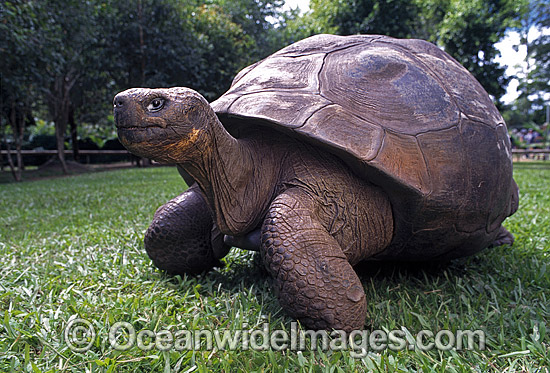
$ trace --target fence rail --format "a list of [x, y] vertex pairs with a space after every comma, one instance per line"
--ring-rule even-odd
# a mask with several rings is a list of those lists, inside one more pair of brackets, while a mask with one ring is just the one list
[[522, 156], [527, 156], [525, 157], [529, 158], [532, 156], [542, 157], [543, 160], [548, 160], [550, 157], [550, 149], [512, 149], [512, 155], [516, 158], [516, 162], [520, 160]]
[[[522, 156], [528, 156], [542, 155], [544, 159], [548, 159], [550, 155], [550, 149], [512, 149], [512, 153], [518, 161]], [[131, 153], [126, 150], [79, 150], [78, 154], [83, 156], [98, 155], [131, 155]], [[21, 153], [23, 155], [57, 155], [57, 150], [22, 150]], [[0, 150], [0, 155], [7, 155], [9, 150]], [[64, 153], [67, 154], [73, 154], [73, 150], [65, 150]], [[14, 156], [16, 155], [16, 150], [10, 150], [9, 153]]]
[[[128, 154], [128, 155], [132, 154], [125, 150], [79, 150], [78, 153], [80, 155], [114, 155], [119, 154], [123, 155]], [[21, 150], [21, 155], [57, 155], [57, 150]], [[8, 154], [8, 151], [9, 150], [0, 150], [0, 154], [4, 155]], [[73, 150], [64, 150], [64, 154], [73, 154]], [[16, 150], [10, 150], [9, 152], [12, 155], [16, 155]]]
[[550, 149], [512, 149], [512, 153], [515, 154], [548, 154], [550, 153]]
[[[87, 150], [83, 149], [78, 151], [79, 161], [86, 164], [95, 163], [106, 163], [126, 160], [133, 163], [137, 162], [138, 164], [141, 162], [140, 158], [133, 155], [126, 150]], [[47, 159], [57, 156], [57, 150], [27, 150], [21, 150], [21, 154], [24, 161], [29, 161], [29, 165], [40, 165], [47, 161]], [[8, 150], [2, 149], [0, 152], [0, 167], [3, 167], [7, 165], [7, 154], [10, 154], [12, 158], [16, 156], [16, 150], [12, 149]], [[69, 161], [73, 155], [73, 150], [64, 150], [65, 155], [68, 156]], [[111, 159], [107, 159], [104, 157], [111, 157]]]

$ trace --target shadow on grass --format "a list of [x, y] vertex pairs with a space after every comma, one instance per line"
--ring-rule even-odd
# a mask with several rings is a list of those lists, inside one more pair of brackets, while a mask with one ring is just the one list
[[[224, 266], [196, 276], [185, 276], [183, 280], [180, 276], [172, 276], [162, 272], [162, 278], [175, 285], [181, 285], [182, 281], [187, 282], [187, 287], [180, 287], [183, 294], [188, 286], [200, 285], [198, 292], [205, 296], [211, 296], [214, 288], [217, 292], [232, 295], [243, 292], [251, 293], [255, 297], [255, 302], [263, 305], [263, 311], [275, 318], [279, 318], [283, 324], [288, 325], [295, 320], [283, 311], [278, 302], [272, 286], [272, 279], [267, 272], [263, 264], [259, 253], [233, 248], [230, 255], [224, 258]], [[399, 289], [393, 296], [398, 296], [400, 291], [407, 292], [413, 285], [420, 293], [434, 290], [431, 283], [445, 280], [449, 277], [460, 277], [468, 273], [462, 260], [455, 260], [451, 262], [401, 262], [397, 261], [387, 262], [363, 262], [354, 267], [364, 287], [368, 297], [368, 287], [371, 282]], [[408, 285], [400, 289], [400, 284], [407, 283]]]
[[465, 273], [464, 268], [460, 266], [458, 261], [444, 261], [446, 262], [436, 261], [432, 262], [428, 261], [419, 262], [403, 261], [364, 261], [354, 267], [359, 277], [364, 280], [369, 279], [398, 279], [404, 276], [421, 279], [428, 277], [440, 277], [445, 270], [457, 275], [462, 275]]
[[[538, 265], [533, 265], [532, 260], [544, 261], [543, 252], [537, 259], [526, 255], [521, 249], [508, 246], [501, 247], [488, 249], [473, 256], [445, 262], [363, 262], [357, 265], [355, 269], [363, 285], [369, 305], [369, 315], [365, 321], [365, 329], [372, 330], [379, 328], [381, 323], [394, 322], [401, 325], [410, 325], [411, 321], [399, 316], [404, 313], [418, 313], [422, 315], [437, 315], [443, 299], [448, 302], [448, 312], [452, 313], [465, 291], [471, 291], [473, 307], [481, 308], [491, 301], [491, 289], [496, 289], [497, 293], [513, 293], [519, 277], [526, 286], [525, 291], [534, 292], [530, 297], [537, 297], [535, 289], [530, 289], [530, 284], [540, 283]], [[198, 285], [198, 292], [204, 296], [248, 294], [254, 302], [261, 305], [262, 313], [268, 315], [271, 320], [289, 326], [294, 319], [287, 315], [281, 308], [272, 287], [272, 282], [263, 265], [259, 254], [234, 248], [229, 256], [225, 259], [226, 265], [195, 277], [187, 277], [182, 281], [187, 283], [181, 288], [182, 279], [164, 274], [161, 276], [170, 283], [179, 284], [182, 294], [190, 286]], [[498, 309], [505, 318], [515, 319], [515, 308], [502, 307]], [[391, 303], [394, 308], [391, 312], [378, 308]], [[442, 327], [437, 321], [432, 321], [438, 325], [432, 328]], [[526, 304], [531, 302], [526, 298]]]

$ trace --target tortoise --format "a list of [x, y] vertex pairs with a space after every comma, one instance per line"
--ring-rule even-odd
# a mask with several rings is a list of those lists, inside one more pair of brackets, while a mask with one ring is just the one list
[[367, 302], [363, 286], [353, 267], [364, 260], [439, 261], [471, 255], [491, 245], [513, 244], [513, 237], [501, 223], [518, 209], [518, 188], [512, 177], [511, 147], [505, 122], [483, 88], [465, 68], [436, 46], [425, 41], [368, 35], [343, 36], [316, 35], [295, 43], [246, 68], [237, 75], [228, 91], [211, 104], [194, 90], [179, 87], [163, 89], [136, 88], [119, 93], [114, 100], [114, 112], [119, 139], [128, 150], [137, 155], [176, 165], [190, 188], [158, 209], [144, 239], [146, 251], [157, 267], [173, 274], [196, 274], [217, 266], [232, 246], [259, 251], [282, 307], [307, 328], [349, 330], [364, 328]]

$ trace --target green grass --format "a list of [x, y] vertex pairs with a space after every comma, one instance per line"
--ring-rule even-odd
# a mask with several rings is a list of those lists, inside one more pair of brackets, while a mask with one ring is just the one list
[[[515, 166], [515, 177], [521, 189], [520, 210], [505, 223], [516, 236], [515, 246], [490, 249], [478, 255], [437, 267], [413, 267], [389, 264], [362, 266], [360, 273], [369, 303], [368, 329], [399, 330], [403, 327], [414, 336], [421, 330], [482, 330], [486, 335], [486, 349], [440, 351], [436, 350], [370, 351], [366, 357], [355, 358], [351, 350], [339, 351], [274, 351], [200, 349], [179, 351], [145, 350], [134, 347], [124, 351], [115, 350], [108, 341], [109, 328], [117, 321], [129, 322], [137, 330], [219, 330], [259, 329], [268, 321], [270, 329], [290, 331], [292, 320], [282, 312], [271, 290], [269, 281], [254, 254], [233, 249], [226, 259], [225, 267], [197, 277], [169, 277], [154, 268], [144, 251], [142, 238], [156, 208], [183, 190], [184, 185], [174, 168], [131, 169], [15, 184], [0, 185], [0, 328], [0, 371], [70, 371], [74, 372], [195, 371], [289, 371], [322, 372], [375, 371], [547, 371], [550, 358], [548, 324], [550, 317], [550, 166], [523, 163]], [[75, 317], [88, 320], [97, 333], [88, 352], [73, 352], [63, 334], [68, 322]]]
[[[105, 164], [83, 164], [68, 160], [67, 165], [69, 169], [69, 175], [65, 175], [60, 165], [57, 161], [50, 161], [41, 166], [26, 166], [21, 175], [23, 181], [32, 181], [42, 179], [54, 178], [72, 176], [83, 173], [102, 171], [111, 169], [129, 167], [129, 162], [124, 162]], [[0, 171], [0, 184], [14, 183], [14, 178], [10, 169], [6, 166], [4, 169]]]

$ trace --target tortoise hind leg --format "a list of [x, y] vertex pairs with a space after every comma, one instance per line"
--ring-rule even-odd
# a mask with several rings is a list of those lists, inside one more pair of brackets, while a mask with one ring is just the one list
[[275, 199], [272, 204], [262, 227], [261, 247], [260, 251], [267, 270], [274, 279], [275, 290], [281, 305], [290, 315], [298, 319], [307, 327], [313, 329], [333, 329], [350, 331], [363, 328], [366, 314], [366, 298], [361, 282], [337, 242], [316, 218], [315, 212], [315, 202], [306, 194], [296, 189], [290, 189]]
[[219, 231], [214, 223], [205, 201], [196, 184], [185, 192], [166, 203], [156, 211], [151, 224], [146, 232], [144, 242], [147, 253], [157, 267], [171, 274], [196, 274], [209, 270], [213, 267], [221, 265], [219, 259], [226, 255], [230, 248], [223, 243], [223, 236]]
[[496, 247], [504, 245], [513, 245], [514, 241], [514, 236], [505, 228], [501, 225], [498, 233], [495, 239], [491, 245], [489, 246], [494, 247]]

